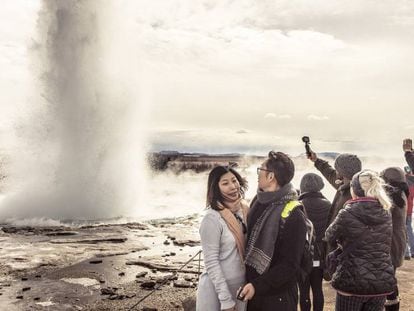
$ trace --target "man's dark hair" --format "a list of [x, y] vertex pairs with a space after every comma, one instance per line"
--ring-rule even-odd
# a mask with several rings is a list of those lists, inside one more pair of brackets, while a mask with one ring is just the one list
[[294, 175], [295, 169], [294, 164], [290, 157], [286, 154], [281, 152], [270, 151], [268, 155], [268, 159], [266, 162], [266, 168], [274, 173], [276, 179], [278, 183], [281, 187], [289, 183], [292, 179]]

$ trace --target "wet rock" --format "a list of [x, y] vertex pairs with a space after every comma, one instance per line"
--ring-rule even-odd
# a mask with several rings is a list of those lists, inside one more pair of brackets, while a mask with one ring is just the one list
[[[156, 262], [152, 262], [147, 260], [132, 260], [126, 262], [126, 265], [136, 265], [148, 268], [154, 270], [154, 269], [160, 271], [167, 271], [171, 272], [176, 271], [180, 268], [178, 265], [174, 266], [173, 264], [168, 264]], [[183, 269], [179, 271], [182, 273], [197, 273], [197, 269]], [[192, 254], [188, 256], [192, 257]]]
[[101, 291], [101, 295], [116, 295], [116, 293], [114, 289], [112, 288], [102, 288]]
[[195, 311], [196, 309], [196, 296], [194, 295], [187, 298], [182, 302], [182, 306], [184, 311]]
[[121, 272], [117, 275], [121, 276], [125, 276], [125, 272]]
[[149, 289], [153, 289], [155, 287], [156, 283], [157, 282], [151, 281], [144, 281], [144, 282], [140, 284], [141, 289], [142, 288]]
[[99, 264], [103, 262], [101, 259], [93, 259], [95, 260], [90, 260], [89, 263], [92, 264]]
[[193, 287], [193, 284], [194, 283], [183, 280], [178, 280], [173, 283], [174, 287], [181, 288], [189, 288]]
[[148, 225], [147, 225], [140, 223], [128, 223], [124, 225], [126, 226], [124, 227], [130, 228], [128, 229], [139, 230], [145, 230], [149, 229]]
[[17, 298], [15, 299], [23, 299], [23, 295], [19, 295], [15, 297]]
[[145, 271], [142, 272], [138, 273], [136, 276], [136, 278], [139, 278], [144, 277], [149, 273]]
[[179, 277], [173, 274], [169, 274], [171, 275], [168, 275], [156, 278], [156, 283], [157, 283], [161, 284], [169, 281], [175, 280], [179, 279], [177, 278]]
[[26, 277], [22, 277], [21, 280], [23, 281], [27, 281], [29, 279]]
[[27, 291], [31, 290], [31, 287], [25, 287], [21, 290], [24, 291], [22, 292]]
[[198, 246], [200, 245], [200, 241], [192, 240], [176, 240], [172, 242], [174, 243], [173, 244], [177, 246], [189, 246], [193, 247], [194, 246]]
[[107, 238], [86, 239], [75, 239], [55, 240], [51, 240], [50, 243], [55, 244], [70, 244], [74, 243], [79, 244], [88, 244], [109, 243], [123, 243], [128, 240], [124, 237], [109, 237]]
[[181, 307], [181, 305], [179, 303], [175, 302], [170, 302], [170, 303], [172, 306], [173, 307], [176, 309], [180, 309]]
[[52, 232], [44, 234], [47, 236], [69, 236], [78, 235], [78, 232], [72, 231], [55, 231], [57, 232]]
[[36, 297], [35, 296], [34, 301], [38, 301], [42, 298], [39, 297]]
[[126, 255], [130, 253], [127, 251], [123, 251], [121, 252], [105, 252], [96, 254], [96, 257], [100, 258], [111, 257], [115, 256]]

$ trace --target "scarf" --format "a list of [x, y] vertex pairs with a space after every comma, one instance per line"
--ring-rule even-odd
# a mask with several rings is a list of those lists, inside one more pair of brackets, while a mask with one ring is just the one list
[[226, 223], [230, 231], [233, 235], [236, 243], [236, 246], [242, 262], [244, 261], [245, 253], [245, 235], [243, 232], [243, 226], [236, 217], [235, 214], [241, 210], [242, 214], [242, 220], [245, 225], [247, 224], [247, 220], [248, 204], [243, 198], [239, 197], [238, 199], [230, 201], [225, 195], [223, 195], [226, 200], [222, 203], [218, 202], [218, 207], [222, 210], [218, 211]]
[[277, 191], [273, 192], [268, 192], [258, 191], [257, 196], [257, 200], [262, 206], [255, 204], [251, 209], [261, 208], [265, 205], [265, 210], [257, 220], [253, 227], [248, 240], [246, 251], [246, 258], [245, 263], [253, 268], [261, 275], [269, 269], [271, 261], [273, 257], [275, 246], [279, 231], [279, 225], [282, 212], [287, 202], [294, 200], [297, 200], [297, 193], [294, 187], [290, 183], [285, 185]]

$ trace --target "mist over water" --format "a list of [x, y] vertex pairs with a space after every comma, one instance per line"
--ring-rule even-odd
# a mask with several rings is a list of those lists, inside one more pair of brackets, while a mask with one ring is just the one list
[[143, 201], [146, 171], [144, 163], [145, 153], [145, 95], [139, 94], [140, 88], [134, 86], [138, 78], [130, 78], [128, 66], [135, 67], [134, 63], [122, 62], [118, 53], [129, 48], [114, 33], [113, 25], [118, 24], [118, 31], [122, 31], [122, 20], [109, 13], [115, 9], [105, 2], [87, 1], [44, 1], [38, 16], [37, 35], [31, 45], [33, 85], [28, 86], [27, 105], [16, 125], [17, 144], [10, 153], [10, 162], [7, 174], [6, 197], [1, 201], [0, 219], [44, 217], [59, 219], [91, 219], [139, 215], [138, 207]]

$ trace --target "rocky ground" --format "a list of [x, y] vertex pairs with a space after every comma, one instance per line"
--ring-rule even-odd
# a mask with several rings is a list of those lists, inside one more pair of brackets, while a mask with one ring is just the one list
[[[0, 233], [0, 309], [9, 311], [20, 310], [153, 310], [191, 310], [191, 297], [195, 295], [198, 272], [203, 267], [196, 253], [200, 251], [198, 233], [199, 217], [192, 216], [181, 218], [139, 223], [111, 225], [44, 227], [19, 227], [4, 225]], [[411, 305], [414, 300], [414, 259], [406, 262], [398, 272], [402, 302], [402, 310], [414, 310]], [[326, 297], [326, 310], [334, 310], [335, 294], [327, 282], [324, 286]]]

